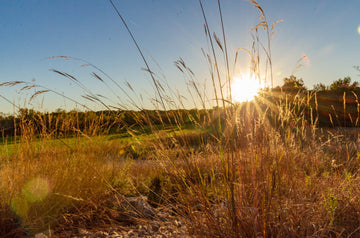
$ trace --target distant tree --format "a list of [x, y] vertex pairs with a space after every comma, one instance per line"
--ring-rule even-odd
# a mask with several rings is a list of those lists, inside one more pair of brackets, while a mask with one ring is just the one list
[[302, 79], [297, 79], [296, 76], [292, 75], [289, 77], [284, 78], [284, 83], [282, 87], [282, 90], [287, 91], [305, 91], [306, 89], [306, 88]]
[[322, 83], [317, 83], [319, 84], [315, 84], [313, 87], [313, 90], [316, 91], [325, 91], [327, 89], [326, 85]]
[[353, 66], [355, 70], [359, 71], [360, 73], [360, 66]]
[[34, 119], [37, 114], [39, 114], [39, 112], [37, 112], [33, 109], [21, 108], [18, 110], [18, 114], [19, 118], [25, 119], [26, 120], [30, 120]]
[[351, 83], [351, 78], [349, 77], [344, 77], [344, 79], [339, 79], [333, 82], [330, 86], [330, 90], [334, 91], [338, 91], [353, 90], [357, 88], [358, 88], [359, 83], [355, 81], [356, 82]]
[[67, 112], [65, 110], [61, 108], [57, 108], [54, 112], [56, 114], [64, 114]]

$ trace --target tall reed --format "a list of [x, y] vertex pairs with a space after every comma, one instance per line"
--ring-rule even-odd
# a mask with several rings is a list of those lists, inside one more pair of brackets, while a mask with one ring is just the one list
[[[85, 104], [70, 98], [65, 98], [83, 106], [88, 112], [60, 112], [56, 115], [23, 110], [17, 121], [15, 136], [20, 137], [20, 143], [13, 144], [13, 153], [1, 154], [0, 175], [0, 199], [1, 235], [27, 233], [31, 235], [49, 228], [56, 228], [60, 232], [69, 227], [84, 227], [99, 226], [97, 222], [118, 225], [131, 223], [123, 213], [123, 219], [114, 216], [114, 197], [146, 195], [153, 206], [171, 206], [176, 214], [184, 219], [191, 234], [204, 237], [354, 237], [358, 235], [360, 223], [358, 174], [359, 168], [358, 137], [352, 140], [335, 130], [324, 131], [318, 127], [319, 112], [316, 93], [299, 91], [289, 92], [273, 89], [271, 42], [277, 21], [270, 25], [262, 8], [255, 0], [250, 1], [259, 12], [260, 22], [250, 30], [253, 40], [251, 49], [247, 50], [251, 63], [250, 72], [266, 84], [270, 81], [271, 88], [261, 90], [253, 102], [234, 103], [231, 93], [232, 79], [223, 13], [221, 2], [217, 1], [222, 35], [221, 39], [212, 33], [202, 1], [198, 2], [204, 21], [206, 38], [210, 44], [209, 52], [203, 51], [209, 65], [209, 79], [215, 99], [214, 107], [209, 107], [211, 95], [205, 93], [190, 67], [180, 58], [175, 63], [189, 85], [189, 93], [198, 107], [190, 110], [184, 108], [183, 96], [165, 82], [158, 80], [149, 65], [135, 37], [113, 1], [109, 1], [136, 46], [152, 80], [154, 88], [154, 110], [145, 110], [127, 91], [134, 91], [130, 83], [124, 88], [98, 67], [81, 59], [62, 56], [52, 58], [69, 59], [85, 63], [93, 70], [92, 75], [116, 95], [119, 91], [126, 96], [130, 105], [110, 105], [73, 75], [53, 68], [53, 72], [73, 82], [85, 92], [84, 99], [106, 107], [106, 112], [95, 113]], [[27, 82], [8, 82], [0, 86], [24, 86], [22, 91], [35, 88], [40, 88], [30, 99], [45, 93], [56, 92]], [[238, 49], [236, 50], [233, 65], [237, 64]], [[344, 93], [343, 106], [345, 115], [346, 97]], [[265, 33], [265, 39], [260, 38], [262, 29]], [[222, 61], [226, 72], [220, 71]]]

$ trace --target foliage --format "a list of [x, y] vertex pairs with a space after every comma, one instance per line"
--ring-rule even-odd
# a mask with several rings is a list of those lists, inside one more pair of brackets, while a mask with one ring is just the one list
[[299, 78], [301, 79], [296, 78], [296, 76], [292, 75], [291, 76], [284, 78], [284, 83], [282, 87], [281, 87], [283, 91], [290, 91], [297, 92], [297, 91], [301, 92], [306, 91], [306, 88], [304, 84], [303, 79]]
[[3, 137], [10, 137], [15, 136], [15, 132], [20, 135], [25, 132], [19, 127], [23, 123], [32, 125], [34, 135], [51, 134], [53, 138], [78, 135], [80, 131], [88, 135], [98, 135], [106, 133], [123, 133], [132, 128], [145, 132], [146, 129], [149, 133], [149, 125], [158, 126], [162, 127], [165, 124], [169, 126], [176, 124], [183, 127], [189, 126], [193, 126], [196, 121], [203, 120], [211, 110], [185, 110], [187, 109], [164, 111], [157, 110], [127, 111], [87, 111], [81, 111], [73, 110], [68, 112], [58, 109], [53, 112], [40, 112], [33, 109], [20, 108], [16, 116], [4, 116], [0, 117], [0, 127]]
[[351, 78], [349, 77], [344, 77], [343, 79], [339, 79], [333, 82], [330, 86], [330, 90], [335, 91], [350, 91], [358, 88], [359, 83], [357, 82], [355, 82], [351, 83]]
[[319, 84], [315, 84], [313, 87], [313, 90], [316, 91], [324, 91], [328, 88], [327, 87], [326, 85], [322, 83], [317, 83]]

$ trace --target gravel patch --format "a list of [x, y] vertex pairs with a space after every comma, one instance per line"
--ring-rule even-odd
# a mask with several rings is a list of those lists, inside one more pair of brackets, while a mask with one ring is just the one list
[[[130, 237], [134, 238], [139, 237], [156, 237], [160, 238], [171, 237], [192, 237], [188, 232], [184, 219], [173, 213], [171, 207], [161, 206], [163, 207], [154, 208], [149, 205], [146, 197], [142, 196], [138, 197], [122, 198], [122, 202], [120, 204], [119, 215], [123, 214], [124, 211], [133, 218], [135, 224], [128, 225], [106, 226], [86, 228], [79, 228], [75, 229], [71, 227], [67, 230], [59, 232], [47, 231], [42, 232], [35, 235], [35, 238], [71, 237], [78, 238], [125, 238]], [[114, 199], [119, 201], [119, 198]]]

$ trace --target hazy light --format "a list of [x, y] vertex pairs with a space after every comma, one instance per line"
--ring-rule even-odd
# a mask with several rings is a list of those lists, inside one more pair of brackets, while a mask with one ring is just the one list
[[10, 205], [12, 210], [17, 216], [24, 217], [27, 213], [29, 209], [29, 204], [23, 196], [16, 196], [11, 200], [11, 204]]
[[49, 193], [50, 189], [47, 180], [43, 179], [38, 177], [38, 178], [33, 179], [26, 184], [23, 189], [22, 192], [27, 200], [30, 202], [34, 202], [41, 201], [45, 198], [46, 198]]
[[48, 195], [50, 191], [50, 189], [48, 181], [44, 179], [38, 177], [31, 180], [27, 183], [25, 185], [22, 190], [22, 193], [15, 197], [11, 200], [11, 207], [14, 212], [19, 216], [22, 217], [26, 215], [28, 211], [31, 204], [35, 202], [39, 202], [45, 199]]
[[357, 29], [359, 36], [360, 34], [360, 24]]
[[239, 102], [250, 101], [254, 99], [254, 98], [262, 87], [263, 86], [259, 83], [259, 79], [256, 78], [249, 75], [245, 75], [243, 76], [234, 78], [233, 81], [231, 88], [232, 96], [234, 101]]

